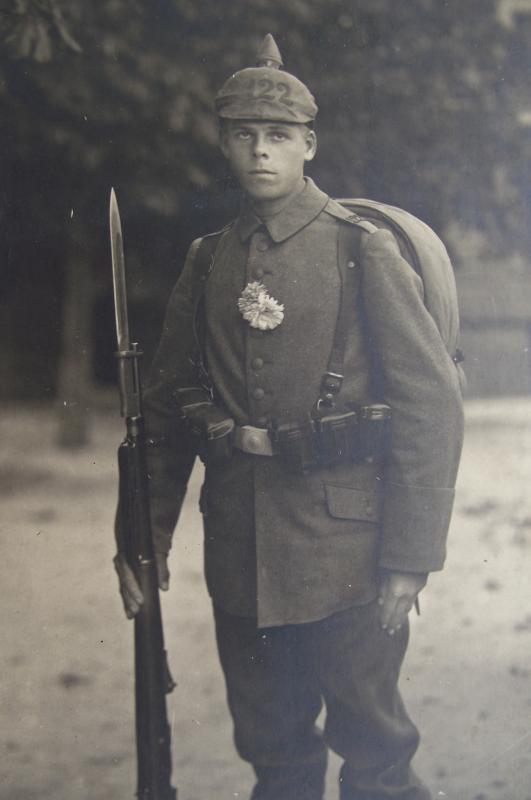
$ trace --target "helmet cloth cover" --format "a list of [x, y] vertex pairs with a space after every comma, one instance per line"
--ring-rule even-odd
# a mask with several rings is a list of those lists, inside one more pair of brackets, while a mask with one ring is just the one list
[[294, 76], [280, 69], [282, 61], [278, 48], [272, 36], [268, 34], [263, 41], [257, 56], [257, 66], [238, 71], [227, 80], [216, 96], [215, 105], [219, 118], [226, 119], [264, 120], [294, 123], [308, 123], [314, 120], [318, 110], [314, 98], [306, 86]]

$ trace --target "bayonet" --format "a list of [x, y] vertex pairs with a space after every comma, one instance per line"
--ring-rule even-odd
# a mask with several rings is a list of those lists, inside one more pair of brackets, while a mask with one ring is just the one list
[[110, 198], [109, 214], [113, 281], [117, 342], [118, 348], [117, 353], [119, 369], [119, 381], [121, 404], [121, 415], [125, 418], [137, 418], [142, 416], [140, 382], [138, 361], [142, 353], [139, 349], [137, 343], [130, 343], [127, 303], [127, 296], [122, 228], [116, 195], [112, 187]]
[[113, 187], [111, 190], [109, 211], [113, 280], [116, 324], [118, 351], [128, 351], [130, 346], [128, 316], [127, 309], [127, 296], [125, 274], [125, 265], [121, 221], [115, 192]]

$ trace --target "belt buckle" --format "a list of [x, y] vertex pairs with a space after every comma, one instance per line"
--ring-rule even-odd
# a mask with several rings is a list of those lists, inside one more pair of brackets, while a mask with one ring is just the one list
[[273, 450], [271, 441], [268, 430], [247, 425], [240, 428], [241, 446], [242, 450], [251, 454], [264, 455], [273, 455]]

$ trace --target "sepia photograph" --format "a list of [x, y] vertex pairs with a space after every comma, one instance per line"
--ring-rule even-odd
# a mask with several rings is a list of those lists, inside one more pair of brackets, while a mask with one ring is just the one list
[[2, 0], [0, 11], [0, 453], [2, 623], [0, 627], [0, 800], [531, 800], [531, 0], [133, 0]]

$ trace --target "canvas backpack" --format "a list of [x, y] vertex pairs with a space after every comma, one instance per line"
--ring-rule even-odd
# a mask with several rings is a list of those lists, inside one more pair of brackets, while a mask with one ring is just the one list
[[448, 352], [456, 364], [463, 362], [463, 355], [459, 347], [459, 316], [457, 294], [454, 272], [447, 250], [441, 240], [429, 226], [409, 212], [395, 206], [371, 200], [370, 199], [338, 199], [341, 206], [379, 228], [386, 228], [393, 234], [403, 256], [422, 279], [425, 305], [433, 318]]

